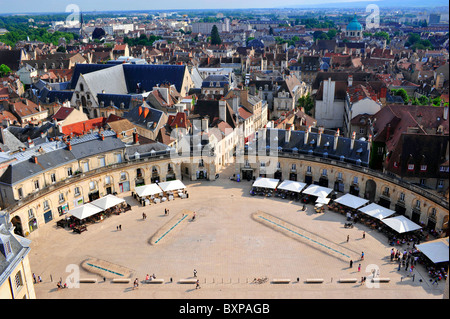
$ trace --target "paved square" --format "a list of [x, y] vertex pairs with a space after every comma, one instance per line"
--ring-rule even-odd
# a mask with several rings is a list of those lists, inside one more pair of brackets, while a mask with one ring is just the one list
[[[331, 299], [336, 298], [421, 298], [442, 298], [445, 284], [431, 285], [422, 265], [416, 268], [414, 282], [404, 269], [397, 271], [397, 263], [390, 263], [389, 253], [392, 247], [388, 245], [385, 235], [360, 224], [351, 229], [344, 228], [345, 217], [334, 212], [315, 213], [311, 204], [305, 213], [300, 204], [286, 199], [250, 196], [251, 182], [239, 182], [229, 181], [227, 172], [232, 172], [235, 168], [231, 165], [217, 181], [185, 182], [190, 197], [143, 207], [127, 193], [121, 195], [132, 206], [132, 210], [118, 216], [114, 215], [100, 223], [89, 225], [88, 231], [78, 234], [56, 227], [57, 218], [29, 236], [32, 241], [30, 260], [32, 272], [42, 277], [43, 282], [35, 285], [37, 299], [68, 298], [74, 299], [109, 298], [217, 299], [256, 298], [280, 299], [307, 298]], [[290, 227], [304, 230], [314, 235], [319, 242], [323, 241], [352, 254], [353, 268], [344, 258], [339, 258], [282, 231], [255, 220], [251, 215], [259, 211], [273, 216]], [[80, 265], [88, 259], [105, 261], [105, 264], [121, 266], [129, 276], [130, 283], [112, 283], [112, 275], [104, 281], [102, 276], [88, 271]], [[81, 278], [97, 278], [97, 283], [81, 283], [79, 288], [57, 290], [56, 284], [61, 278], [64, 283], [68, 277], [75, 274], [73, 269], [79, 269]], [[379, 276], [391, 278], [389, 283], [380, 283], [378, 289], [359, 284], [362, 276], [368, 277], [373, 268], [379, 269]], [[164, 284], [140, 284], [138, 289], [133, 289], [133, 281], [137, 278], [141, 283], [148, 274], [164, 279]], [[194, 278], [195, 268], [201, 289], [196, 289], [194, 284], [179, 284], [180, 279]], [[185, 211], [196, 212], [196, 220], [189, 216], [172, 228]], [[291, 279], [289, 284], [275, 284], [271, 282], [274, 278]], [[324, 283], [316, 284], [304, 283], [309, 278], [322, 278]], [[340, 278], [358, 278], [358, 283], [339, 283]], [[150, 240], [157, 234], [167, 234], [156, 244]], [[268, 278], [264, 283], [251, 283], [256, 278]], [[362, 251], [365, 255], [364, 261], [359, 261]], [[144, 211], [147, 216], [146, 220], [141, 217]], [[165, 208], [169, 209], [169, 214], [165, 215]], [[116, 230], [119, 224], [123, 230]], [[367, 235], [362, 238], [363, 230]]]

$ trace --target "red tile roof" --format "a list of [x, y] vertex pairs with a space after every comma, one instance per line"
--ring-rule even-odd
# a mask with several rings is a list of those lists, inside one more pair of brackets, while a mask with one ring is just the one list
[[60, 121], [64, 120], [73, 112], [74, 108], [68, 107], [60, 107], [58, 111], [52, 116], [52, 118], [57, 120]]
[[105, 119], [106, 118], [100, 117], [96, 118], [67, 125], [62, 127], [62, 133], [66, 135], [70, 135], [72, 133], [76, 135], [83, 135], [91, 130], [95, 130], [100, 128], [104, 125]]

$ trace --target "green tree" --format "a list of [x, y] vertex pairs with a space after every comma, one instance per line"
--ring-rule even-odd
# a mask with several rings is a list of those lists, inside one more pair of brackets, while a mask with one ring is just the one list
[[211, 44], [214, 45], [220, 45], [222, 42], [219, 34], [218, 29], [216, 25], [215, 24], [212, 28], [211, 33]]
[[401, 88], [402, 89], [394, 89], [390, 91], [396, 96], [401, 96], [404, 102], [404, 104], [407, 104], [409, 102], [410, 98], [407, 93], [405, 89]]
[[1, 64], [0, 67], [0, 77], [3, 77], [8, 75], [11, 71], [11, 70], [7, 65], [3, 64]]
[[328, 40], [329, 38], [330, 40], [336, 37], [337, 33], [336, 29], [332, 28], [334, 29], [330, 29], [327, 33]]
[[385, 39], [387, 44], [391, 43], [390, 42], [390, 37], [388, 33], [384, 31], [379, 31], [374, 34], [375, 37], [380, 37]]
[[430, 104], [430, 100], [425, 96], [420, 96], [418, 99], [419, 105], [428, 105]]
[[299, 107], [303, 107], [305, 113], [311, 115], [311, 111], [314, 106], [314, 102], [312, 98], [308, 92], [307, 94], [299, 98], [297, 102]]

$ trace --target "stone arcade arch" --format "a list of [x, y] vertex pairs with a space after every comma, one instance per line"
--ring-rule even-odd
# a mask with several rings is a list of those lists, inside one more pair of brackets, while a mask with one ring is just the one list
[[369, 179], [366, 181], [365, 188], [364, 198], [369, 200], [373, 202], [375, 201], [376, 195], [377, 186], [375, 181], [371, 179]]

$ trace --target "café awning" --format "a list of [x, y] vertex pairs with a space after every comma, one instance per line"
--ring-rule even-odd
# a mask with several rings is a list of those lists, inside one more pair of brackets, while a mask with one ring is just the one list
[[379, 205], [375, 203], [372, 203], [368, 205], [360, 208], [359, 211], [367, 215], [377, 219], [381, 220], [395, 214], [395, 211], [389, 209]]
[[103, 211], [102, 209], [90, 203], [87, 203], [83, 205], [75, 208], [69, 211], [68, 213], [77, 218], [81, 220], [89, 217]]
[[265, 178], [260, 177], [256, 179], [252, 186], [254, 187], [267, 188], [273, 189], [277, 188], [278, 182], [279, 184], [279, 179], [275, 179]]
[[112, 195], [113, 194], [109, 194], [105, 196], [96, 200], [93, 201], [89, 204], [92, 204], [102, 209], [103, 210], [113, 207], [124, 202], [125, 202], [125, 200], [116, 196]]
[[306, 189], [302, 191], [303, 194], [307, 194], [313, 196], [321, 197], [325, 198], [333, 191], [331, 188], [327, 188], [322, 186], [316, 185], [311, 185], [306, 188]]
[[277, 188], [283, 190], [295, 192], [300, 193], [307, 184], [295, 181], [288, 180], [284, 180]]
[[333, 201], [342, 205], [347, 206], [347, 207], [356, 209], [359, 208], [369, 202], [369, 200], [361, 198], [357, 196], [350, 194], [346, 194]]
[[331, 199], [330, 198], [318, 197], [316, 201], [316, 204], [328, 204]]
[[422, 227], [413, 222], [404, 216], [400, 215], [395, 217], [383, 219], [382, 222], [394, 230], [399, 233], [404, 233], [417, 230], [422, 228]]
[[415, 246], [421, 252], [429, 259], [434, 263], [449, 262], [449, 237], [441, 238], [421, 244]]
[[158, 183], [158, 185], [161, 189], [161, 190], [165, 192], [183, 189], [187, 188], [186, 187], [180, 180], [172, 180], [174, 181], [169, 181]]
[[150, 185], [145, 185], [136, 187], [135, 189], [135, 193], [140, 197], [150, 196], [161, 193], [164, 191], [156, 184], [148, 184]]

